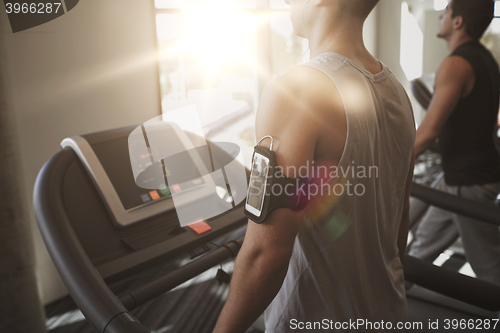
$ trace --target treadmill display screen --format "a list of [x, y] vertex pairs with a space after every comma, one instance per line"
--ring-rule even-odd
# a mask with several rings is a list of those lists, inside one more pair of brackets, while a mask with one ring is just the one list
[[[152, 189], [143, 188], [137, 185], [134, 178], [130, 161], [128, 142], [128, 136], [119, 138], [110, 140], [92, 145], [94, 151], [126, 210], [133, 209], [162, 199], [169, 198], [172, 193], [178, 193], [203, 184], [204, 182], [199, 171], [192, 160], [188, 161], [185, 159], [179, 163], [171, 163], [165, 168], [167, 179], [174, 179], [174, 175], [182, 174], [182, 177], [189, 180], [180, 184], [169, 184], [163, 175], [160, 181], [156, 180], [155, 184], [163, 183], [156, 188]], [[142, 168], [148, 171], [138, 176], [138, 182], [147, 183], [148, 174], [165, 175], [161, 162], [152, 163], [150, 154], [145, 154], [144, 156], [140, 156]], [[169, 140], [173, 145], [180, 145], [182, 144], [176, 134], [172, 131]]]

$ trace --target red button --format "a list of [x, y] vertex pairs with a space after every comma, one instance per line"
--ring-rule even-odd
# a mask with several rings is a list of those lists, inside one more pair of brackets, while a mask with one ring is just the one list
[[154, 191], [150, 191], [149, 193], [152, 199], [155, 200], [159, 199], [160, 197], [157, 191], [155, 189]]
[[190, 228], [199, 235], [208, 231], [212, 229], [205, 221], [201, 220], [200, 220], [187, 225]]

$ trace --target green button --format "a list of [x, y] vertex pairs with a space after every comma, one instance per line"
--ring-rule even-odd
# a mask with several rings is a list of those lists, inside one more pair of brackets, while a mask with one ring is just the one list
[[171, 193], [170, 188], [168, 186], [164, 185], [160, 185], [159, 190], [161, 194], [167, 196], [165, 195], [170, 195]]

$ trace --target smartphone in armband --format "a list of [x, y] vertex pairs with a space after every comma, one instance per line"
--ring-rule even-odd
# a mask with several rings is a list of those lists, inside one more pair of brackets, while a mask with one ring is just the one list
[[268, 179], [268, 175], [270, 163], [270, 159], [266, 157], [259, 153], [255, 152], [253, 157], [252, 166], [249, 185], [247, 199], [245, 205], [245, 209], [250, 213], [257, 217], [261, 217], [265, 199], [266, 193], [266, 187]]
[[303, 210], [307, 204], [308, 198], [308, 193], [303, 189], [307, 188], [308, 179], [295, 179], [286, 177], [278, 166], [275, 152], [272, 151], [273, 142], [271, 141], [270, 149], [260, 146], [259, 143], [266, 138], [273, 138], [269, 136], [265, 136], [254, 148], [249, 185], [245, 205], [245, 213], [248, 218], [256, 223], [263, 223], [273, 210], [280, 208], [288, 208], [294, 211]]

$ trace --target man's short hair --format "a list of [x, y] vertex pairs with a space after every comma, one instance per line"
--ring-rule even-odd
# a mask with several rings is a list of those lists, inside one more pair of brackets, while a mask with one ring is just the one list
[[474, 39], [479, 40], [482, 36], [490, 24], [494, 16], [494, 0], [453, 0], [451, 3], [452, 17], [460, 16], [463, 18], [467, 35]]
[[339, 0], [340, 2], [341, 9], [343, 13], [362, 18], [366, 18], [377, 4], [380, 0]]

